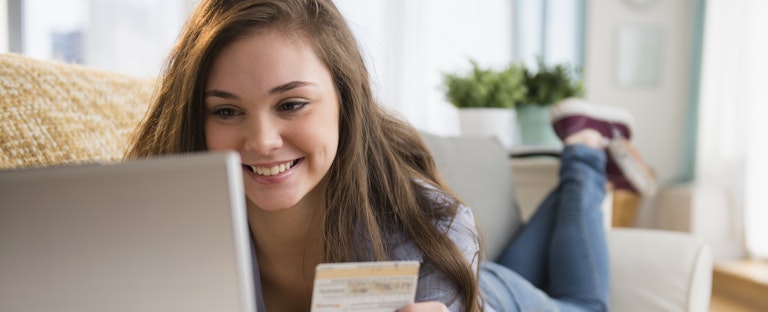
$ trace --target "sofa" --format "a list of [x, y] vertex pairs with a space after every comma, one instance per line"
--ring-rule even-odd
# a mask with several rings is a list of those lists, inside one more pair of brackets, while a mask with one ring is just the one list
[[[708, 311], [711, 289], [713, 260], [710, 248], [698, 238], [687, 233], [645, 229], [615, 228], [607, 230], [611, 277], [609, 311]], [[461, 199], [474, 210], [485, 244], [485, 259], [494, 260], [523, 223], [520, 206], [516, 197], [514, 176], [509, 155], [496, 139], [488, 137], [441, 137], [424, 133], [423, 137], [431, 149], [444, 180]], [[542, 178], [557, 180], [556, 176]]]
[[[0, 54], [0, 170], [94, 162], [108, 163], [121, 161], [129, 137], [147, 110], [154, 88], [152, 79], [141, 79], [82, 66], [33, 59], [15, 54]], [[711, 288], [712, 256], [708, 247], [700, 240], [688, 234], [644, 229], [610, 229], [608, 233], [611, 267], [610, 310], [615, 311], [707, 311]], [[449, 185], [475, 212], [484, 239], [486, 259], [494, 259], [523, 223], [514, 192], [515, 186], [508, 154], [495, 139], [482, 137], [442, 137], [424, 133], [423, 137], [434, 154], [441, 173]]]

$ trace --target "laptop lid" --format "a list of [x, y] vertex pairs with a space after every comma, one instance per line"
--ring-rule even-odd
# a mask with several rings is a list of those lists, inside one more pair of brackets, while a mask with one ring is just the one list
[[169, 156], [108, 165], [81, 165], [0, 172], [0, 311], [255, 311], [250, 245], [242, 185], [241, 162], [236, 152]]

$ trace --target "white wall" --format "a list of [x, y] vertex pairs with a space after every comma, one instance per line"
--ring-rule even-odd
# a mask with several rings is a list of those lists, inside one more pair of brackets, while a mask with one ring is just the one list
[[[622, 107], [628, 110], [636, 117], [637, 129], [633, 140], [646, 160], [653, 168], [662, 184], [676, 180], [682, 173], [683, 144], [687, 103], [689, 99], [691, 36], [692, 16], [694, 0], [674, 0], [654, 1], [650, 7], [633, 9], [623, 1], [594, 0], [588, 2], [586, 22], [585, 87], [589, 99], [595, 102]], [[634, 26], [654, 28], [660, 30], [661, 38], [659, 80], [656, 86], [634, 87], [626, 87], [619, 84], [617, 78], [617, 50], [619, 29], [624, 26]]]
[[8, 23], [7, 0], [0, 0], [0, 53], [4, 53], [9, 51], [9, 34]]
[[[596, 102], [619, 106], [630, 110], [637, 119], [637, 129], [634, 141], [646, 160], [654, 169], [664, 187], [654, 200], [644, 202], [638, 216], [638, 226], [689, 232], [703, 239], [713, 250], [715, 259], [729, 259], [741, 257], [744, 252], [744, 235], [741, 188], [744, 180], [734, 178], [743, 174], [743, 164], [722, 164], [702, 170], [701, 166], [712, 152], [699, 153], [696, 182], [682, 185], [675, 182], [683, 175], [685, 139], [687, 110], [690, 93], [691, 53], [693, 16], [695, 0], [655, 1], [652, 6], [641, 10], [634, 10], [620, 1], [593, 0], [589, 2], [587, 21], [587, 44], [585, 73], [587, 97]], [[626, 25], [655, 28], [661, 31], [661, 40], [659, 81], [655, 86], [635, 87], [623, 87], [616, 80], [618, 31]], [[700, 142], [715, 141], [716, 137], [722, 136], [722, 127], [699, 130]], [[702, 178], [714, 171], [718, 174], [714, 179], [728, 186], [707, 183], [702, 184]], [[706, 92], [702, 92], [702, 103], [707, 102]]]

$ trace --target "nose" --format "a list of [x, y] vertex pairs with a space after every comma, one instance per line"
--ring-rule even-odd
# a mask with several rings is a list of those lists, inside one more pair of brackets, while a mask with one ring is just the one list
[[245, 135], [244, 150], [251, 152], [255, 152], [259, 154], [269, 154], [282, 146], [283, 142], [279, 123], [275, 122], [267, 117], [265, 118], [250, 118], [245, 129]]

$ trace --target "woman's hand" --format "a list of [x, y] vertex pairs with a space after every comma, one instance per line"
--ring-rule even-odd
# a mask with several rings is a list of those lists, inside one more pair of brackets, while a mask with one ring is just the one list
[[398, 312], [450, 312], [446, 305], [441, 302], [435, 301], [430, 301], [428, 302], [421, 302], [412, 304], [398, 310]]

